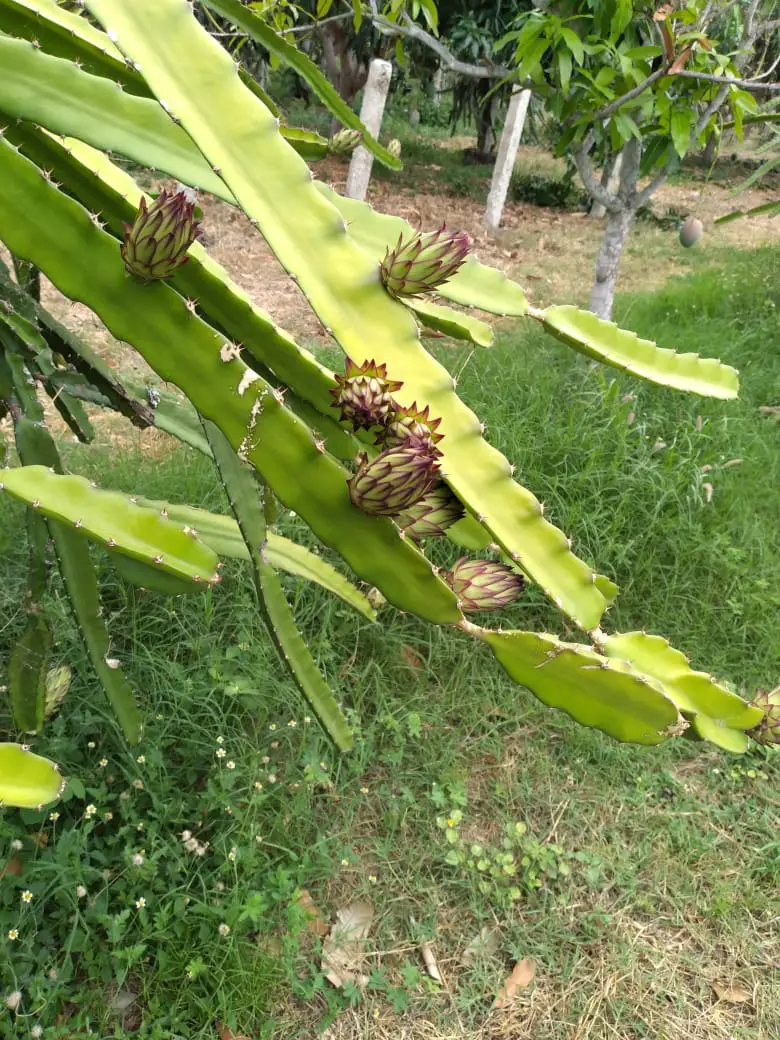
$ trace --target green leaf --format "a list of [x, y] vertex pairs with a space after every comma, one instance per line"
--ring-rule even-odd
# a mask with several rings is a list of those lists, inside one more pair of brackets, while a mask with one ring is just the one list
[[568, 90], [571, 77], [572, 67], [572, 59], [571, 55], [568, 51], [560, 50], [557, 53], [557, 58], [561, 85], [564, 96], [568, 96]]
[[37, 809], [56, 800], [60, 795], [64, 784], [56, 765], [47, 759], [34, 754], [21, 745], [13, 743], [0, 743], [0, 804], [22, 808]]
[[664, 53], [662, 47], [653, 45], [644, 45], [628, 49], [623, 52], [626, 57], [637, 60], [646, 60], [661, 56]]
[[680, 158], [684, 157], [689, 147], [692, 127], [696, 115], [692, 108], [677, 108], [672, 109], [670, 117], [670, 130], [675, 150]]
[[582, 43], [578, 35], [571, 29], [567, 27], [561, 27], [560, 34], [567, 45], [578, 65], [583, 64], [585, 54]]
[[652, 341], [641, 339], [633, 332], [620, 329], [613, 323], [570, 305], [550, 306], [542, 311], [532, 310], [531, 315], [541, 321], [546, 331], [562, 342], [591, 358], [662, 386], [722, 399], [732, 399], [738, 396], [738, 374], [735, 370], [715, 359], [702, 358], [692, 353], [679, 354], [672, 350], [657, 347]]

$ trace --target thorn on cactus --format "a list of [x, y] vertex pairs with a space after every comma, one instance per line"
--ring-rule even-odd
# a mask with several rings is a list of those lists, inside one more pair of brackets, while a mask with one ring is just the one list
[[395, 517], [411, 507], [436, 485], [439, 479], [439, 467], [435, 457], [431, 452], [410, 445], [388, 449], [370, 461], [365, 455], [361, 457], [357, 471], [348, 481], [350, 499], [355, 506], [368, 515]]
[[359, 365], [347, 357], [344, 375], [336, 375], [336, 387], [331, 388], [330, 392], [334, 399], [333, 406], [340, 410], [340, 417], [342, 421], [351, 423], [354, 428], [368, 430], [385, 424], [395, 408], [390, 394], [401, 388], [402, 382], [388, 379], [386, 365], [369, 360]]
[[448, 231], [444, 223], [437, 231], [429, 233], [418, 233], [406, 238], [401, 234], [394, 250], [388, 248], [380, 267], [381, 278], [390, 294], [398, 297], [419, 295], [432, 292], [458, 272], [469, 252], [471, 244], [468, 235], [462, 232]]
[[199, 221], [195, 216], [195, 204], [184, 191], [172, 193], [164, 189], [150, 205], [142, 198], [133, 225], [124, 224], [124, 240], [121, 247], [121, 253], [127, 272], [145, 282], [167, 278], [186, 261], [188, 249], [199, 233]]
[[524, 586], [523, 577], [504, 564], [481, 560], [473, 560], [462, 556], [445, 577], [458, 598], [461, 608], [465, 611], [495, 611], [503, 608], [518, 598]]

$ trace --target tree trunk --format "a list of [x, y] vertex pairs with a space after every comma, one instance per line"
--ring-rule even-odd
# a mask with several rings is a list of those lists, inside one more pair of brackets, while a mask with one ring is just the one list
[[475, 118], [477, 129], [477, 152], [484, 161], [491, 161], [495, 154], [496, 138], [494, 127], [494, 120], [496, 113], [496, 107], [498, 102], [497, 95], [486, 96], [492, 88], [492, 84], [489, 83], [479, 89], [475, 98]]
[[627, 236], [633, 220], [634, 212], [629, 208], [623, 208], [609, 213], [596, 264], [595, 277], [590, 300], [590, 310], [602, 318], [609, 319], [611, 316], [619, 265]]
[[[351, 40], [340, 24], [329, 23], [320, 29], [325, 67], [328, 77], [344, 101], [351, 106], [359, 90], [365, 85], [368, 74], [367, 66], [361, 63], [351, 48]], [[341, 121], [334, 117], [331, 123], [331, 136], [341, 129]]]
[[716, 134], [712, 133], [707, 140], [705, 147], [702, 154], [702, 161], [710, 166], [714, 161], [716, 157], [717, 151], [718, 138]]
[[[622, 150], [621, 152], [613, 153], [608, 158], [602, 173], [601, 184], [610, 194], [616, 194], [619, 185], [622, 162]], [[591, 207], [589, 214], [590, 218], [595, 219], [602, 219], [606, 214], [606, 207], [601, 203], [594, 201]]]
[[609, 319], [611, 315], [619, 266], [625, 243], [637, 209], [642, 200], [637, 190], [642, 153], [642, 143], [633, 137], [624, 146], [621, 152], [620, 179], [618, 192], [605, 199], [608, 217], [597, 259], [589, 309], [600, 317]]

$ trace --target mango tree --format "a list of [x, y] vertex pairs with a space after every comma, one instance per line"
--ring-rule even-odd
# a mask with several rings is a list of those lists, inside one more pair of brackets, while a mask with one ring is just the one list
[[[570, 155], [592, 200], [607, 211], [606, 225], [596, 264], [589, 309], [605, 319], [611, 315], [620, 258], [637, 210], [648, 202], [689, 150], [720, 131], [721, 111], [730, 114], [736, 134], [741, 135], [743, 119], [757, 110], [754, 94], [780, 91], [757, 67], [754, 79], [740, 77], [752, 64], [754, 44], [775, 24], [770, 19], [772, 5], [754, 0], [743, 6], [692, 0], [685, 4], [667, 3], [658, 6], [629, 0], [565, 0], [518, 16], [516, 26], [497, 46], [514, 45], [515, 76], [547, 99], [547, 107], [561, 126], [557, 150]], [[611, 173], [619, 155], [621, 171], [613, 184]], [[593, 169], [597, 157], [604, 172], [599, 180]]]

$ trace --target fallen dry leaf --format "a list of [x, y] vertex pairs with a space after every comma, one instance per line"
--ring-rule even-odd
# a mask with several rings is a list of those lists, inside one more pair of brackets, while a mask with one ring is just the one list
[[713, 988], [717, 996], [718, 1000], [734, 1004], [746, 1003], [752, 1000], [752, 992], [739, 984], [725, 984], [713, 983]]
[[493, 1004], [493, 1009], [506, 1007], [515, 999], [518, 990], [528, 987], [534, 979], [536, 964], [532, 959], [524, 958], [516, 963], [512, 971], [503, 984], [499, 989], [498, 994]]
[[217, 1025], [219, 1040], [250, 1040], [250, 1038], [244, 1034], [240, 1034], [234, 1033], [226, 1023], [218, 1022]]
[[310, 892], [306, 889], [301, 889], [296, 902], [306, 917], [305, 928], [313, 934], [323, 937], [328, 934], [329, 928], [328, 922], [314, 902]]
[[401, 649], [401, 655], [405, 664], [414, 671], [419, 671], [423, 665], [423, 658], [413, 649], [407, 645], [403, 645]]
[[0, 871], [0, 880], [6, 875], [20, 876], [22, 872], [22, 867], [18, 857], [13, 857], [8, 860], [4, 867]]
[[428, 975], [436, 981], [441, 983], [442, 979], [432, 947], [432, 943], [426, 942], [420, 946], [422, 958]]
[[337, 911], [337, 919], [323, 943], [322, 968], [328, 980], [336, 987], [342, 987], [350, 982], [363, 988], [368, 982], [368, 977], [360, 972], [365, 948], [365, 938], [370, 928], [374, 914], [373, 906], [366, 901], [356, 901]]

